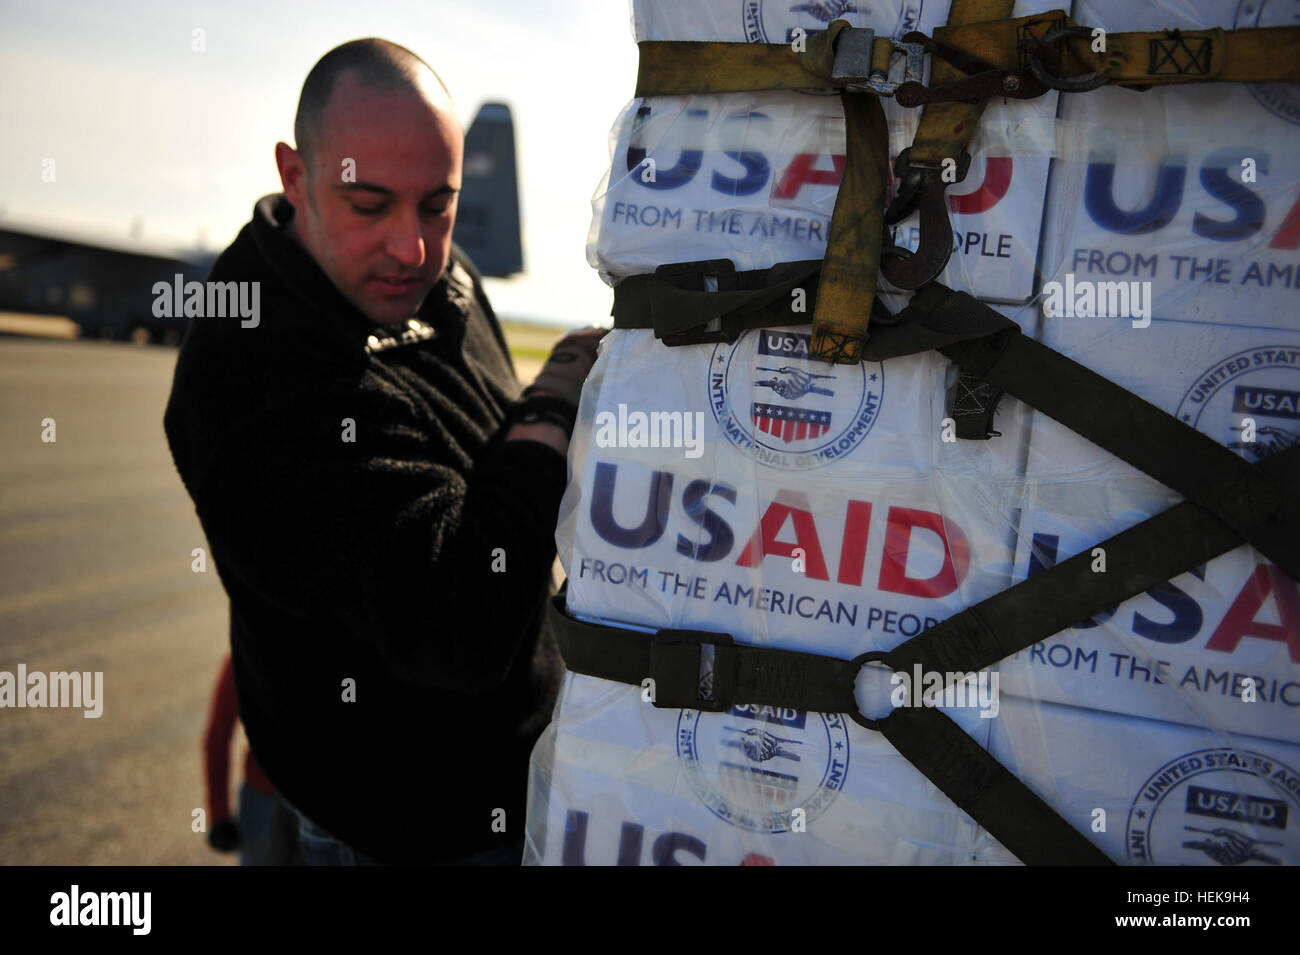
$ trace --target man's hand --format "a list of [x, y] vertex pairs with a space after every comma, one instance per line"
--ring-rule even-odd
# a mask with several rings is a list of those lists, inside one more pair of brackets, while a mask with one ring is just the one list
[[211, 848], [223, 852], [235, 851], [239, 847], [240, 838], [237, 824], [231, 819], [226, 819], [213, 824], [208, 831], [208, 842]]
[[523, 393], [524, 398], [536, 393], [547, 393], [567, 402], [576, 408], [579, 403], [582, 385], [597, 358], [597, 344], [609, 329], [587, 328], [568, 333], [554, 347], [550, 356], [534, 381]]
[[[590, 328], [570, 332], [555, 345], [550, 356], [534, 381], [523, 393], [521, 400], [545, 396], [555, 399], [576, 409], [579, 403], [582, 386], [596, 359], [597, 344], [608, 329]], [[529, 440], [541, 442], [566, 455], [569, 435], [566, 429], [558, 424], [540, 420], [535, 422], [515, 424], [507, 434], [506, 440]]]

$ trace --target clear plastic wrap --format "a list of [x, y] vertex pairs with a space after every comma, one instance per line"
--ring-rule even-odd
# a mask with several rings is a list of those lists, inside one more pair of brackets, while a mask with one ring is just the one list
[[[896, 646], [930, 625], [1177, 503], [1178, 495], [1015, 399], [1001, 399], [992, 441], [944, 441], [944, 397], [953, 372], [936, 352], [849, 367], [807, 360], [808, 327], [749, 331], [737, 343], [666, 348], [647, 330], [611, 331], [584, 388], [557, 538], [575, 617], [649, 631], [668, 626], [729, 632], [738, 642], [845, 657]], [[976, 158], [961, 191], [988, 208], [952, 216], [959, 246], [940, 281], [996, 304], [1027, 332], [1255, 461], [1300, 440], [1300, 219], [1296, 89], [1225, 84], [1135, 91], [1114, 89], [991, 106], [971, 147]], [[1300, 861], [1300, 586], [1246, 544], [988, 669], [989, 696], [947, 714], [1112, 859], [1129, 864], [1291, 864]], [[548, 864], [1007, 864], [1018, 861], [876, 734], [838, 715], [739, 705], [724, 713], [654, 708], [637, 687], [569, 673], [551, 724], [534, 751], [525, 862]], [[666, 263], [730, 257], [741, 270], [820, 256], [836, 189], [828, 174], [844, 135], [835, 97], [795, 92], [632, 102], [614, 129], [611, 175], [597, 197], [588, 258], [611, 281]], [[778, 6], [757, 0], [635, 0], [638, 38], [770, 41], [827, 5]], [[1145, 6], [1099, 0], [1074, 5], [1075, 21], [1112, 30], [1270, 25], [1267, 10], [1207, 1]], [[1138, 282], [1123, 317], [1064, 317], [1044, 305], [1079, 282]], [[944, 23], [948, 3], [915, 0], [842, 13], [891, 36]], [[646, 203], [635, 150], [659, 159], [655, 172], [699, 170]], [[859, 684], [862, 712], [878, 716], [890, 705], [887, 680], [868, 674]], [[918, 115], [889, 104], [892, 155], [908, 143]], [[819, 248], [809, 227], [775, 236], [754, 224], [795, 217], [823, 223]], [[681, 228], [644, 226], [645, 208], [681, 209]], [[797, 199], [781, 188], [792, 162], [809, 153]], [[743, 197], [734, 184], [748, 173], [763, 182]], [[674, 161], [702, 135], [701, 156]], [[1017, 4], [1014, 16], [1052, 7]]]
[[[844, 117], [837, 93], [813, 90], [635, 99], [624, 109], [611, 134], [612, 165], [594, 200], [587, 259], [611, 285], [626, 275], [650, 272], [665, 262], [731, 258], [738, 270], [766, 268], [778, 262], [821, 257], [845, 160]], [[984, 127], [999, 134], [975, 139], [971, 145], [971, 167], [964, 181], [949, 190], [956, 252], [940, 280], [991, 301], [1025, 302], [1032, 293], [1050, 155], [1037, 147], [1015, 157], [1005, 140], [1017, 130], [1050, 126], [1058, 94], [1051, 93], [1035, 100], [989, 104]], [[769, 2], [634, 4], [637, 39], [778, 42], [797, 26], [809, 33], [823, 28], [831, 15], [894, 37], [915, 29], [929, 32], [945, 22], [947, 2], [884, 3], [856, 10], [852, 4], [803, 5], [818, 12]], [[884, 104], [891, 131], [891, 163], [911, 141], [920, 113], [885, 99]], [[896, 243], [915, 250], [919, 239], [917, 215], [898, 224]], [[1016, 16], [1052, 7], [1019, 3]]]

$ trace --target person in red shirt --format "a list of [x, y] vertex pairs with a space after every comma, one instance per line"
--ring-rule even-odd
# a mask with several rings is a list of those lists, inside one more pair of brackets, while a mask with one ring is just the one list
[[225, 852], [240, 850], [240, 865], [297, 865], [297, 817], [285, 804], [258, 765], [250, 747], [246, 753], [244, 781], [240, 787], [238, 824], [232, 817], [228, 795], [231, 740], [238, 717], [236, 696], [231, 659], [227, 654], [216, 686], [204, 735], [205, 775], [209, 821], [208, 842], [213, 849]]

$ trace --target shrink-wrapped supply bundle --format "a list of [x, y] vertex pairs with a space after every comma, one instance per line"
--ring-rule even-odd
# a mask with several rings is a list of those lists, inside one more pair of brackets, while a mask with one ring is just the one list
[[[1123, 864], [1290, 864], [1300, 860], [1300, 596], [1295, 579], [1247, 543], [1177, 565], [1184, 572], [988, 664], [934, 699], [881, 666], [861, 666], [854, 714], [742, 701], [711, 708], [714, 646], [701, 651], [700, 704], [666, 705], [653, 681], [568, 673], [550, 726], [533, 752], [526, 864], [1016, 864], [1018, 857], [872, 724], [898, 706], [936, 707], [1104, 857]], [[1097, 546], [1182, 502], [1180, 493], [1012, 394], [983, 394], [991, 438], [954, 437], [955, 401], [975, 385], [936, 350], [836, 365], [813, 357], [810, 326], [790, 323], [670, 348], [651, 328], [618, 327], [607, 335], [583, 391], [556, 541], [568, 578], [563, 604], [572, 620], [646, 634], [672, 630], [730, 634], [736, 644], [847, 659], [891, 650], [1079, 554], [1101, 575], [1123, 551]], [[1023, 331], [1255, 464], [1300, 439], [1300, 327], [1291, 304], [1300, 285], [1296, 86], [1222, 83], [1145, 90], [1104, 89], [989, 102], [969, 145], [969, 173], [948, 191], [954, 250], [937, 281], [978, 299]], [[845, 165], [845, 119], [838, 93], [810, 89], [636, 97], [613, 125], [610, 173], [596, 196], [588, 260], [612, 286], [688, 262], [725, 290], [728, 275], [822, 258]], [[950, 18], [949, 2], [771, 4], [765, 0], [634, 0], [636, 39], [788, 44], [840, 18], [888, 37], [931, 32]], [[1231, 3], [1134, 6], [1095, 0], [1071, 10], [1073, 21], [1109, 31], [1269, 27], [1267, 4], [1246, 16]], [[891, 161], [915, 136], [920, 112], [884, 99]], [[898, 223], [893, 241], [917, 248], [916, 216]], [[879, 301], [897, 311], [909, 298], [882, 278]], [[1014, 17], [1053, 8], [1017, 2]]]

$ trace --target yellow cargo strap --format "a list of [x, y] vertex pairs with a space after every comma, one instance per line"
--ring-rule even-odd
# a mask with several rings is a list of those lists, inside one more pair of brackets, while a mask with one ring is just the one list
[[879, 272], [888, 177], [888, 128], [880, 98], [843, 91], [841, 95], [846, 124], [846, 164], [828, 231], [827, 246], [815, 301], [810, 356], [833, 363], [860, 364]]
[[[1043, 48], [1057, 44], [1061, 68], [1048, 74], [1050, 79], [1062, 79], [1078, 74], [1094, 73], [1101, 82], [1128, 87], [1211, 82], [1300, 82], [1300, 27], [1278, 27], [1238, 30], [1175, 30], [1132, 32], [1109, 32], [1078, 26], [1059, 10], [1013, 19], [945, 27], [935, 30], [935, 38], [982, 58], [999, 67], [1011, 70], [1022, 65], [1019, 56], [1036, 51], [1055, 57]], [[1036, 43], [1026, 41], [1027, 33], [1054, 20], [1054, 27]]]
[[[1222, 82], [1300, 82], [1300, 27], [1274, 27], [1240, 30], [1181, 30], [1101, 33], [1076, 25], [1061, 9], [1014, 19], [1001, 19], [985, 11], [1005, 6], [1005, 0], [953, 0], [953, 14], [962, 18], [934, 31], [934, 39], [1007, 70], [1028, 68], [1024, 55], [1056, 43], [1064, 68], [1048, 76], [1067, 77], [1067, 70], [1092, 71], [1111, 84], [1137, 87], [1181, 83]], [[836, 42], [842, 30], [853, 29], [847, 21], [836, 20], [823, 32], [807, 37], [805, 50], [797, 52], [792, 45], [721, 42], [643, 41], [638, 44], [640, 56], [636, 96], [645, 97], [787, 89], [824, 88], [868, 89], [852, 76], [833, 76]], [[871, 42], [871, 71], [887, 74], [891, 52], [907, 44], [876, 36]], [[944, 80], [956, 75], [945, 66], [934, 77]], [[1106, 52], [1094, 52], [1091, 46], [1103, 39]]]
[[[810, 353], [825, 360], [850, 364], [860, 363], [879, 272], [888, 176], [888, 132], [883, 108], [877, 96], [861, 96], [844, 88], [841, 94], [846, 130], [846, 164], [828, 231], [827, 248], [817, 293]], [[836, 19], [825, 31], [808, 38], [805, 52], [796, 52], [791, 45], [673, 42], [642, 43], [636, 96], [731, 92], [759, 89], [811, 88], [842, 85], [833, 76], [836, 41], [850, 23]], [[884, 39], [871, 44], [871, 63], [887, 70], [892, 43]]]
[[838, 85], [832, 79], [835, 41], [842, 30], [851, 26], [846, 20], [835, 20], [824, 31], [808, 38], [805, 51], [797, 52], [791, 44], [752, 44], [723, 42], [645, 41], [638, 44], [640, 56], [636, 97], [736, 92], [776, 89], [824, 88]]
[[[987, 101], [980, 99], [977, 103], [953, 102], [938, 102], [925, 106], [919, 126], [911, 147], [911, 161], [938, 164], [944, 158], [957, 156], [966, 146], [979, 122]], [[947, 27], [935, 30], [938, 36], [957, 27], [988, 21], [1003, 21], [1010, 16], [1015, 0], [952, 0]], [[935, 58], [931, 71], [931, 86], [938, 86], [961, 78], [963, 74], [954, 66]]]
[[[881, 261], [888, 154], [887, 126], [878, 97], [907, 91], [927, 104], [918, 134], [900, 168], [913, 174], [889, 212], [894, 222], [922, 203], [922, 245], [915, 257], [897, 248], [884, 273], [904, 287], [916, 287], [942, 269], [951, 251], [950, 236], [938, 172], [944, 158], [961, 162], [988, 95], [997, 92], [1019, 97], [1039, 95], [1047, 90], [1082, 91], [1107, 83], [1136, 88], [1179, 83], [1222, 82], [1300, 82], [1300, 27], [1101, 33], [1075, 24], [1060, 10], [1008, 20], [1010, 0], [953, 0], [949, 24], [935, 30], [933, 39], [912, 33], [895, 42], [836, 19], [802, 45], [659, 41], [642, 41], [636, 95], [642, 97], [830, 87], [840, 89], [846, 121], [846, 167], [831, 222], [813, 326], [812, 356], [836, 363], [860, 361]], [[889, 81], [890, 55], [899, 48], [909, 53], [904, 83]], [[920, 49], [935, 53], [931, 88], [920, 86]]]

